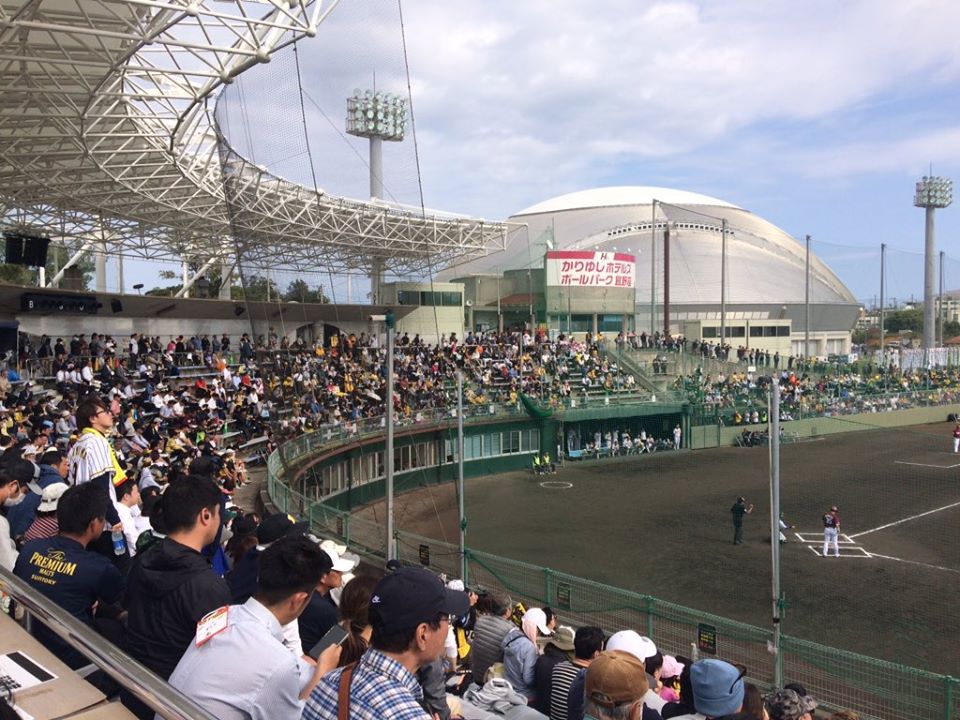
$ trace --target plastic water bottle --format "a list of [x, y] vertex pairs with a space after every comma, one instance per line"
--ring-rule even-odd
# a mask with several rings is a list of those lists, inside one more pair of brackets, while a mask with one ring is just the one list
[[124, 555], [126, 552], [126, 544], [122, 529], [117, 525], [112, 531], [111, 535], [113, 548], [115, 555]]

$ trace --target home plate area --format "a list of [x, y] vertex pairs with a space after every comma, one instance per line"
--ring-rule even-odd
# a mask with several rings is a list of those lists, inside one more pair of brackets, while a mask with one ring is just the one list
[[[841, 533], [838, 538], [838, 545], [840, 557], [854, 557], [867, 558], [871, 557], [870, 553], [845, 534]], [[816, 555], [822, 558], [823, 537], [823, 533], [793, 533], [799, 543], [810, 549]], [[829, 549], [830, 557], [834, 556], [832, 545]]]

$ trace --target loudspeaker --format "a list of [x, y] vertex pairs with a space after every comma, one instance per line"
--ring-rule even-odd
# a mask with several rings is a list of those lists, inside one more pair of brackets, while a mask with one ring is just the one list
[[88, 295], [66, 295], [39, 293], [24, 293], [21, 297], [21, 312], [39, 312], [47, 314], [69, 313], [74, 314], [96, 314], [101, 306], [97, 301], [96, 296]]
[[33, 237], [24, 237], [23, 260], [23, 264], [34, 267], [44, 267], [46, 264], [49, 245], [50, 241], [49, 238]]
[[23, 237], [16, 233], [4, 232], [5, 252], [5, 258], [4, 262], [7, 264], [19, 265], [23, 264], [23, 250], [24, 248]]
[[121, 300], [115, 298], [111, 300], [111, 309], [113, 313], [119, 313], [123, 311], [123, 305]]
[[22, 265], [34, 267], [41, 267], [46, 265], [48, 250], [50, 239], [25, 235], [13, 232], [4, 232], [5, 248], [5, 263], [10, 264]]

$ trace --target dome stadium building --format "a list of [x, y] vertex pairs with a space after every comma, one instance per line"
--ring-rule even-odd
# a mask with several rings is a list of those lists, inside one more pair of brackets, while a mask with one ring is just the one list
[[808, 260], [804, 245], [770, 222], [729, 202], [687, 191], [655, 187], [607, 187], [576, 192], [546, 200], [513, 214], [507, 222], [524, 225], [526, 233], [510, 233], [514, 239], [502, 251], [446, 269], [442, 278], [464, 283], [468, 327], [478, 329], [531, 321], [554, 332], [664, 332], [717, 342], [723, 324], [729, 344], [799, 355], [808, 336], [808, 355], [847, 354], [860, 307], [851, 292], [821, 260], [811, 254]]

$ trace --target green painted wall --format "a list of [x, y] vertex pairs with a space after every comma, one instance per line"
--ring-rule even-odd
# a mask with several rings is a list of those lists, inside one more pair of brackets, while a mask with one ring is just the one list
[[[915, 408], [887, 412], [867, 413], [837, 417], [818, 417], [781, 423], [785, 434], [795, 434], [799, 437], [813, 437], [830, 434], [942, 422], [946, 422], [947, 415], [951, 413], [960, 414], [960, 404]], [[712, 447], [733, 445], [736, 437], [746, 428], [763, 430], [766, 426], [758, 425], [719, 427], [712, 425], [692, 427], [690, 432], [691, 446], [698, 449]]]
[[[663, 423], [665, 428], [680, 420], [682, 406], [630, 405], [618, 406], [612, 405], [566, 412], [541, 420], [523, 418], [507, 421], [492, 421], [465, 426], [464, 433], [466, 438], [491, 433], [540, 428], [540, 453], [548, 452], [554, 461], [562, 427], [572, 422], [591, 427], [619, 419], [636, 422]], [[395, 474], [395, 491], [399, 493], [427, 486], [456, 480], [458, 469], [456, 462], [445, 462], [441, 465]], [[521, 453], [464, 461], [464, 478], [492, 475], [531, 468], [532, 453]], [[325, 500], [326, 504], [341, 510], [350, 510], [382, 498], [385, 493], [385, 480], [380, 480], [355, 486]], [[383, 451], [385, 443], [384, 439], [377, 439], [329, 456], [300, 468], [295, 475], [294, 487], [298, 486], [303, 475], [313, 470], [319, 470], [338, 462]], [[395, 438], [395, 448], [431, 441], [438, 444], [438, 457], [443, 457], [444, 440], [456, 440], [456, 427], [434, 428], [418, 433], [407, 434]]]
[[[394, 475], [395, 494], [399, 494], [427, 486], [456, 480], [458, 468], [456, 463], [448, 463], [441, 466]], [[531, 467], [531, 454], [516, 454], [491, 458], [485, 458], [464, 463], [464, 474], [465, 480], [473, 477], [493, 475]], [[325, 504], [340, 510], [348, 511], [381, 499], [385, 496], [385, 480], [381, 479], [376, 481], [355, 487], [325, 500]]]

